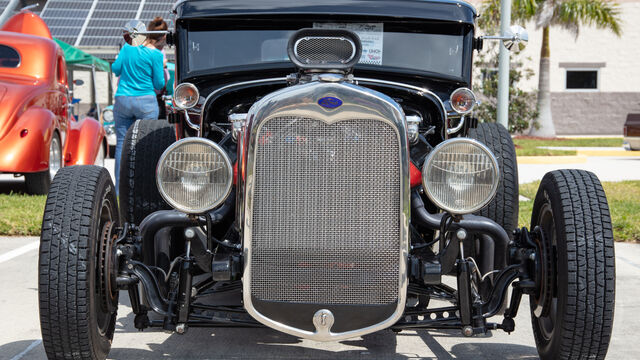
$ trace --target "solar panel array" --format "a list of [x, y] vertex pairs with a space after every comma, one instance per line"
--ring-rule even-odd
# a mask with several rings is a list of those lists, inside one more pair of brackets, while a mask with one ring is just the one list
[[122, 29], [126, 22], [132, 19], [139, 19], [146, 24], [156, 16], [168, 18], [174, 1], [170, 0], [144, 0], [140, 1], [122, 0], [48, 0], [40, 15], [50, 28], [53, 36], [74, 46], [87, 47], [117, 47], [123, 44]]
[[0, 0], [0, 12], [2, 12], [7, 6], [9, 4], [10, 0]]

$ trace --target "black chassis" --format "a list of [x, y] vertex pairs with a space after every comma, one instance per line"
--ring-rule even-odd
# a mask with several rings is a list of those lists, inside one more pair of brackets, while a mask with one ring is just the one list
[[[347, 6], [329, 8], [335, 1], [328, 0], [314, 5], [275, 5], [255, 9], [249, 1], [185, 1], [176, 6], [176, 29], [169, 37], [177, 52], [177, 83], [191, 82], [201, 89], [201, 99], [197, 107], [189, 113], [189, 121], [201, 125], [200, 132], [190, 127], [182, 112], [174, 110], [169, 114], [169, 122], [174, 123], [179, 137], [204, 136], [218, 142], [235, 160], [236, 147], [224, 129], [230, 125], [226, 118], [230, 112], [244, 110], [263, 95], [294, 82], [296, 69], [289, 63], [249, 66], [212, 71], [188, 72], [187, 33], [193, 28], [207, 26], [218, 29], [237, 29], [247, 22], [253, 28], [288, 25], [297, 28], [307, 27], [314, 21], [376, 20], [395, 26], [412, 29], [442, 27], [464, 34], [465, 47], [462, 77], [454, 77], [390, 68], [355, 67], [355, 78], [367, 78], [381, 81], [358, 81], [360, 85], [372, 87], [398, 100], [408, 113], [417, 112], [424, 117], [419, 144], [411, 148], [411, 161], [419, 167], [427, 153], [436, 145], [451, 136], [465, 136], [478, 120], [468, 118], [456, 133], [448, 135], [447, 130], [457, 119], [439, 111], [433, 95], [422, 93], [419, 88], [431, 89], [440, 99], [448, 99], [451, 92], [458, 87], [470, 87], [473, 50], [481, 49], [481, 40], [474, 37], [475, 10], [467, 4], [450, 1], [427, 2], [399, 1], [382, 7], [378, 1], [346, 2]], [[460, 329], [466, 337], [497, 328], [511, 333], [522, 295], [539, 293], [542, 285], [540, 255], [544, 234], [537, 228], [530, 232], [524, 227], [509, 234], [493, 220], [476, 215], [454, 216], [441, 212], [424, 196], [420, 185], [412, 188], [412, 236], [408, 267], [409, 273], [408, 302], [403, 318], [390, 328], [395, 331], [406, 329]], [[236, 191], [218, 208], [206, 214], [189, 215], [173, 210], [161, 210], [150, 214], [139, 224], [125, 223], [117, 232], [116, 248], [120, 258], [115, 281], [119, 290], [128, 290], [137, 328], [159, 327], [182, 334], [189, 327], [263, 327], [245, 312], [237, 294], [241, 289], [242, 265], [242, 246], [235, 217], [236, 197], [242, 195]], [[451, 302], [447, 307], [428, 308], [431, 298]], [[457, 289], [442, 283], [443, 275], [453, 275], [457, 280]], [[505, 314], [501, 323], [493, 323], [486, 320], [500, 313]], [[246, 83], [260, 79], [273, 79], [251, 84]], [[479, 274], [487, 274], [486, 279], [480, 279]], [[149, 311], [160, 315], [149, 317]]]

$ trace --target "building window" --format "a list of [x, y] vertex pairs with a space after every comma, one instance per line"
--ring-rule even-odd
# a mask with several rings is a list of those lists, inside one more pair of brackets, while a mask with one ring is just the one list
[[566, 90], [598, 90], [598, 76], [599, 70], [595, 69], [588, 69], [572, 70], [566, 69]]

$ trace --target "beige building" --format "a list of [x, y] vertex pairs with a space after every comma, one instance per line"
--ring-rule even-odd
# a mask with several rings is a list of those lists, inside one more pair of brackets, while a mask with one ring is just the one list
[[[561, 135], [574, 134], [594, 134], [621, 135], [623, 124], [628, 113], [640, 113], [640, 0], [618, 0], [622, 22], [622, 36], [618, 37], [610, 31], [602, 30], [587, 26], [582, 27], [577, 38], [569, 31], [556, 27], [550, 28], [550, 82], [552, 102], [552, 115], [557, 134]], [[542, 29], [536, 29], [535, 23], [522, 24], [529, 31], [529, 45], [517, 58], [524, 60], [524, 66], [528, 67], [536, 73], [533, 77], [520, 83], [522, 89], [535, 90], [538, 84], [538, 70], [542, 37]], [[474, 2], [479, 11], [482, 5], [478, 2]]]

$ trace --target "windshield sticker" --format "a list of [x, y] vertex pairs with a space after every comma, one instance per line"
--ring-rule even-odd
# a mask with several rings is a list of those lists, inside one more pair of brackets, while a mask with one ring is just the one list
[[336, 29], [345, 29], [355, 32], [360, 38], [362, 45], [362, 54], [359, 63], [364, 64], [382, 65], [383, 49], [383, 23], [314, 23], [313, 28]]

